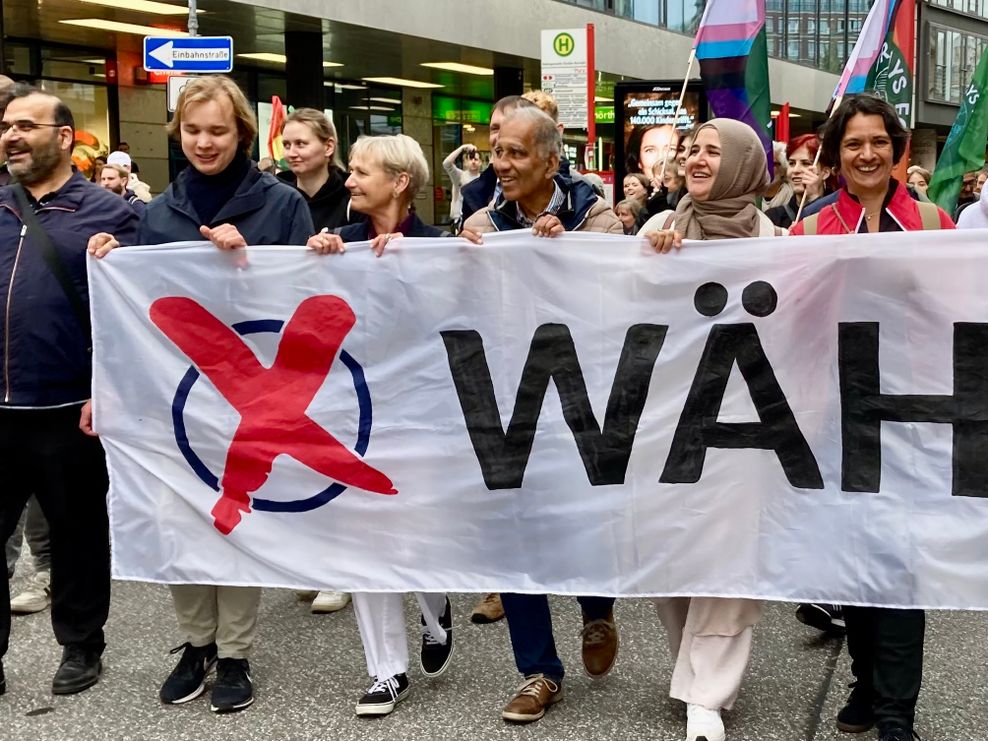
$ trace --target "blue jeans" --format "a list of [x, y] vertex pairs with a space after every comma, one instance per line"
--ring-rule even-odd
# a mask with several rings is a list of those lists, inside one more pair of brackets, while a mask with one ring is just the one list
[[[555, 647], [548, 599], [547, 595], [502, 593], [501, 598], [508, 624], [514, 657], [518, 671], [524, 675], [542, 674], [559, 682], [564, 676], [564, 669]], [[578, 601], [587, 620], [603, 619], [609, 615], [615, 601], [613, 597], [577, 597]]]

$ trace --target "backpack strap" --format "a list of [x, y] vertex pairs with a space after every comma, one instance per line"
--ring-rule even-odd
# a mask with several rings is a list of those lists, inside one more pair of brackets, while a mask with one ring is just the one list
[[819, 213], [815, 213], [802, 219], [801, 222], [803, 225], [803, 233], [807, 236], [813, 236], [817, 234], [818, 229]]
[[21, 212], [21, 219], [24, 226], [23, 235], [32, 236], [32, 244], [36, 247], [45, 263], [60, 285], [79, 324], [88, 340], [91, 335], [90, 313], [87, 305], [74, 283], [68, 267], [53, 244], [50, 237], [41, 224], [32, 206], [29, 202], [23, 186], [16, 182], [12, 187]]
[[916, 201], [916, 205], [918, 209], [922, 224], [922, 230], [936, 230], [941, 228], [939, 212], [938, 206], [934, 203], [930, 202]]

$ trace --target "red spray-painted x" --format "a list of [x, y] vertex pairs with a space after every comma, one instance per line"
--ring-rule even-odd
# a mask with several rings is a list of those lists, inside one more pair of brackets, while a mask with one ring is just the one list
[[284, 328], [272, 368], [264, 369], [249, 346], [233, 331], [192, 299], [181, 297], [160, 298], [151, 304], [150, 319], [205, 374], [223, 397], [240, 413], [241, 419], [229, 449], [221, 484], [221, 497], [212, 510], [215, 526], [222, 534], [229, 534], [241, 520], [241, 513], [250, 513], [250, 494], [258, 490], [269, 477], [275, 457], [284, 453], [326, 476], [347, 485], [380, 494], [397, 494], [389, 477], [369, 466], [306, 415], [306, 409], [324, 382], [345, 336], [357, 321], [347, 302], [335, 296], [317, 296], [304, 299]]

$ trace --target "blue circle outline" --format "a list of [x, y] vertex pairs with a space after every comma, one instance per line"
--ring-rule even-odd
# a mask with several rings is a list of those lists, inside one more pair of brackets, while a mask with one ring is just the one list
[[[200, 376], [199, 371], [192, 364], [180, 382], [172, 403], [172, 417], [176, 443], [184, 458], [200, 480], [216, 492], [220, 491], [219, 480], [193, 450], [189, 441], [184, 418], [184, 409], [192, 388]], [[372, 403], [363, 368], [349, 353], [341, 349], [339, 359], [350, 372], [358, 400], [359, 411], [358, 438], [354, 449], [362, 458], [368, 449], [372, 422]], [[257, 511], [297, 513], [311, 511], [329, 502], [344, 492], [347, 487], [337, 481], [316, 495], [303, 499], [286, 501], [252, 498], [252, 508]], [[242, 336], [261, 332], [279, 333], [285, 322], [275, 319], [238, 322], [231, 327]]]

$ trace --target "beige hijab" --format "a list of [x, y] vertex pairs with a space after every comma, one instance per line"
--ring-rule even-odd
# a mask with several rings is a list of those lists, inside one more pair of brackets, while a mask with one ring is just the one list
[[756, 205], [756, 198], [769, 183], [765, 150], [755, 131], [745, 123], [731, 119], [719, 118], [700, 125], [697, 134], [705, 128], [714, 128], [720, 136], [721, 162], [708, 200], [696, 201], [688, 194], [679, 202], [674, 219], [675, 227], [685, 238], [707, 240], [758, 236], [760, 229], [760, 212]]

